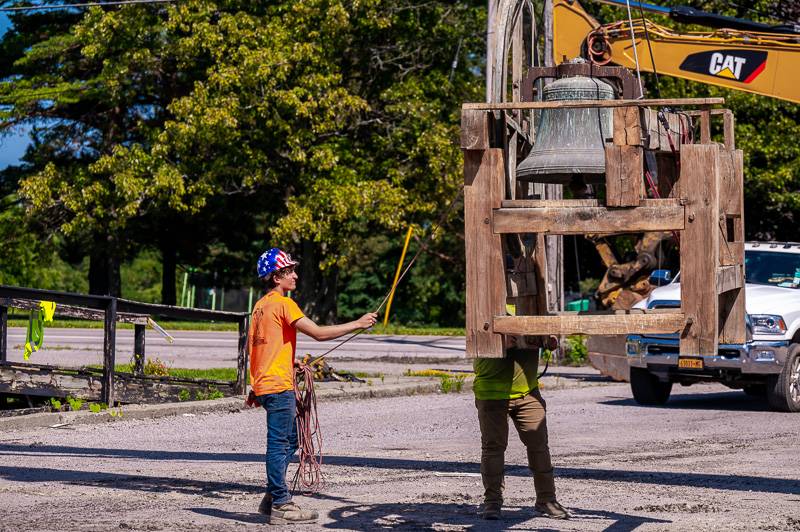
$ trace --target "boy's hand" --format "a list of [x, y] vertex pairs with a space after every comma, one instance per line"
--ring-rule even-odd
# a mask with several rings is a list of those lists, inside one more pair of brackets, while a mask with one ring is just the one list
[[370, 328], [375, 324], [377, 320], [378, 314], [370, 312], [365, 314], [360, 318], [356, 322], [359, 328], [364, 329]]

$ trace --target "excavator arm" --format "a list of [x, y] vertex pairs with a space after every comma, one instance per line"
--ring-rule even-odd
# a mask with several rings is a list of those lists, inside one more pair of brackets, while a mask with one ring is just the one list
[[[800, 35], [783, 26], [773, 28], [755, 23], [750, 23], [754, 30], [724, 28], [706, 32], [678, 32], [640, 17], [603, 25], [586, 12], [578, 1], [553, 0], [554, 60], [556, 64], [575, 57], [583, 57], [598, 65], [614, 64], [632, 69], [638, 69], [668, 75], [800, 103], [800, 85], [795, 80], [800, 68]], [[668, 13], [673, 19], [686, 22], [691, 20], [684, 12]], [[747, 29], [747, 24], [739, 19], [717, 17], [722, 21], [741, 21], [734, 26]], [[697, 21], [710, 20], [710, 14], [698, 14]], [[638, 6], [638, 2], [630, 2], [632, 6]], [[772, 32], [759, 31], [765, 28]]]

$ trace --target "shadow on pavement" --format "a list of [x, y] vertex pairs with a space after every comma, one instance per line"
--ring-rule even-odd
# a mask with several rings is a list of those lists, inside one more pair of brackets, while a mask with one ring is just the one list
[[[538, 517], [531, 507], [503, 507], [502, 519], [498, 521], [484, 521], [477, 514], [476, 505], [452, 503], [394, 503], [392, 504], [350, 504], [334, 509], [329, 515], [333, 522], [325, 524], [324, 528], [356, 530], [372, 530], [380, 528], [423, 530], [446, 529], [453, 527], [469, 527], [469, 530], [503, 530], [513, 526], [515, 530], [528, 530], [547, 531], [559, 529], [549, 527], [564, 522]], [[615, 532], [631, 531], [646, 523], [672, 523], [670, 521], [647, 517], [602, 511], [571, 509], [572, 517], [570, 528], [581, 528], [580, 523], [588, 524], [587, 521], [611, 521], [604, 530]]]
[[188, 508], [189, 511], [199, 514], [207, 516], [247, 523], [258, 524], [264, 524], [268, 521], [267, 517], [255, 512], [250, 513], [240, 512], [230, 512], [215, 508], [209, 508], [204, 507], [200, 508]]
[[[0, 466], [0, 479], [21, 482], [60, 482], [72, 484], [156, 492], [173, 491], [219, 497], [218, 492], [233, 491], [254, 493], [263, 491], [263, 487], [233, 482], [219, 482], [168, 477], [154, 477], [141, 475], [28, 467]], [[800, 496], [800, 481], [793, 479], [691, 472], [639, 471], [574, 467], [556, 467], [556, 477], [584, 480], [594, 480], [662, 486], [666, 485], [747, 492], [779, 493]], [[448, 472], [479, 472], [479, 463], [370, 457], [324, 456], [325, 465], [413, 471]], [[202, 460], [236, 461], [236, 454], [232, 458], [225, 453], [184, 453], [170, 452], [161, 459], [196, 460], [203, 456]], [[506, 471], [507, 476], [529, 477], [529, 472], [525, 466], [509, 466]], [[140, 451], [130, 450], [128, 456], [135, 456]], [[81, 454], [85, 454], [93, 449], [79, 449]], [[49, 452], [66, 452], [71, 447]], [[97, 448], [102, 457], [106, 450]]]
[[763, 398], [749, 396], [740, 391], [731, 391], [725, 392], [701, 393], [680, 393], [672, 395], [665, 406], [646, 406], [637, 404], [633, 398], [617, 399], [598, 402], [603, 405], [647, 408], [657, 408], [669, 410], [682, 409], [763, 412], [771, 411], [767, 401]]
[[559, 377], [557, 378], [571, 379], [586, 382], [594, 382], [617, 383], [610, 377], [592, 373], [578, 373], [554, 371], [549, 373], [548, 377], [552, 378]]
[[263, 494], [264, 490], [263, 485], [255, 485], [232, 482], [221, 482], [204, 479], [200, 480], [171, 477], [136, 475], [129, 474], [28, 467], [16, 467], [0, 466], [0, 476], [3, 480], [21, 482], [58, 482], [66, 484], [114, 489], [119, 489], [158, 493], [175, 492], [190, 495], [198, 495], [214, 499], [227, 498], [228, 495], [238, 495], [242, 493]]

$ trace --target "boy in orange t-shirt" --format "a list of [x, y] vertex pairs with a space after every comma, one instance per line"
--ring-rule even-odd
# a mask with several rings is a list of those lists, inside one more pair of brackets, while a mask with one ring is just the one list
[[294, 372], [297, 330], [319, 341], [334, 339], [357, 330], [369, 328], [376, 322], [377, 314], [369, 312], [357, 320], [340, 325], [320, 326], [305, 316], [298, 306], [287, 294], [295, 289], [298, 277], [295, 271], [296, 262], [286, 253], [277, 248], [272, 248], [259, 257], [257, 265], [258, 276], [266, 283], [267, 294], [257, 302], [253, 309], [248, 340], [252, 394], [267, 411], [267, 446], [266, 453], [267, 491], [259, 507], [259, 512], [269, 515], [270, 524], [312, 523], [319, 517], [316, 511], [301, 509], [293, 502], [286, 483], [286, 471], [291, 458], [297, 450], [297, 434], [295, 422], [295, 381]]

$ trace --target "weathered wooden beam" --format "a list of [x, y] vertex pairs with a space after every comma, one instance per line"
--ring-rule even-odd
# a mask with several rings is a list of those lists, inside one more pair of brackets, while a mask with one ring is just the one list
[[[720, 153], [722, 171], [720, 186], [720, 218], [719, 222], [722, 235], [720, 239], [720, 265], [731, 265], [743, 271], [744, 257], [743, 163], [743, 154], [741, 150], [725, 151]], [[721, 294], [718, 300], [720, 316], [719, 325], [719, 337], [721, 343], [744, 343], [746, 339], [746, 291], [743, 287]]]
[[[676, 113], [656, 110], [658, 109], [642, 109], [642, 123], [644, 142], [644, 147], [649, 150], [664, 151], [671, 152], [672, 150], [679, 151], [681, 146], [681, 132], [688, 132], [690, 128], [689, 120], [685, 113], [680, 114]], [[666, 120], [669, 130], [665, 128], [663, 123], [659, 118], [660, 113]]]
[[681, 113], [693, 117], [701, 117], [706, 111], [711, 116], [723, 116], [724, 145], [726, 150], [730, 151], [735, 150], [735, 120], [733, 112], [729, 109], [711, 109], [707, 110], [688, 110]]
[[633, 106], [642, 107], [650, 107], [667, 106], [674, 107], [724, 105], [724, 98], [689, 98], [687, 99], [652, 99], [630, 100], [579, 100], [565, 101], [484, 103], [462, 103], [462, 110], [478, 110], [489, 111], [493, 110], [536, 109], [597, 108], [609, 108]]
[[651, 231], [663, 231], [682, 230], [684, 226], [684, 208], [676, 202], [658, 207], [642, 206], [634, 208], [614, 209], [602, 207], [558, 208], [501, 208], [494, 211], [492, 222], [492, 230], [497, 234], [514, 233], [576, 234], [595, 233], [606, 234]]
[[730, 265], [728, 266], [721, 266], [717, 268], [716, 281], [716, 290], [718, 294], [720, 294], [744, 287], [743, 271], [740, 265]]
[[494, 331], [505, 334], [546, 335], [563, 335], [580, 334], [595, 335], [634, 334], [667, 334], [679, 332], [684, 326], [684, 315], [679, 312], [629, 314], [571, 315], [562, 314], [553, 316], [494, 316]]
[[0, 298], [7, 299], [25, 299], [39, 301], [52, 301], [59, 305], [72, 305], [80, 307], [93, 308], [101, 310], [105, 308], [110, 296], [90, 295], [20, 287], [4, 285], [0, 285]]
[[736, 149], [735, 144], [735, 118], [733, 112], [730, 110], [726, 109], [723, 116], [724, 143], [726, 151], [732, 151]]
[[613, 109], [613, 144], [617, 146], [642, 146], [642, 129], [639, 108], [635, 106], [627, 106], [625, 107], [618, 107]]
[[238, 343], [237, 366], [237, 378], [235, 388], [235, 393], [242, 395], [246, 392], [246, 385], [249, 355], [247, 345], [247, 341], [249, 318], [248, 316], [244, 316], [238, 325]]
[[[681, 111], [681, 114], [687, 115], [691, 117], [699, 117], [704, 111], [700, 109], [692, 109], [690, 110], [685, 110]], [[722, 109], [718, 108], [714, 109], [713, 108], [708, 110], [709, 114], [712, 116], [722, 116], [728, 112], [732, 112], [728, 109]]]
[[742, 264], [744, 259], [744, 248], [743, 169], [743, 155], [741, 150], [728, 151], [723, 149], [720, 153], [720, 215], [718, 223], [720, 234], [719, 242], [720, 264], [721, 266]]
[[502, 149], [490, 149], [483, 151], [465, 151], [465, 185], [464, 192], [466, 272], [466, 335], [467, 357], [500, 358], [504, 356], [502, 338], [492, 331], [492, 317], [505, 311], [506, 292], [505, 279], [505, 267], [503, 258], [501, 236], [492, 233], [492, 209], [499, 207], [503, 197], [504, 165]]
[[104, 335], [103, 387], [103, 401], [112, 407], [115, 399], [114, 394], [115, 354], [116, 323], [117, 303], [116, 298], [109, 299], [105, 312]]
[[232, 323], [238, 322], [241, 317], [242, 313], [195, 308], [188, 308], [150, 303], [144, 303], [117, 298], [117, 313], [137, 314], [151, 316], [159, 316], [179, 319], [204, 321], [209, 320]]
[[134, 327], [134, 362], [133, 373], [136, 375], [143, 375], [146, 355], [146, 329], [145, 325], [137, 324]]
[[0, 392], [12, 394], [40, 396], [65, 397], [69, 396], [89, 400], [100, 400], [102, 393], [102, 378], [100, 374], [77, 369], [73, 370], [62, 368], [28, 364], [14, 364], [6, 363], [0, 365]]
[[702, 106], [701, 112], [699, 116], [700, 122], [700, 144], [709, 144], [711, 141], [710, 118], [711, 120], [710, 109], [708, 106]]
[[172, 380], [164, 381], [150, 379], [146, 377], [137, 377], [127, 374], [118, 374], [115, 384], [115, 395], [120, 403], [158, 403], [190, 400], [207, 399], [210, 393], [219, 392], [224, 396], [230, 396], [238, 394], [235, 389], [237, 383], [230, 381], [206, 381]]
[[3, 362], [7, 360], [7, 347], [8, 319], [8, 307], [0, 305], [0, 362]]
[[506, 115], [505, 120], [506, 126], [519, 136], [529, 145], [533, 145], [533, 139], [517, 121], [511, 115]]
[[[79, 368], [68, 368], [36, 364], [6, 363], [0, 365], [0, 393], [50, 397], [72, 397], [92, 401], [104, 401], [102, 372]], [[187, 397], [192, 400], [201, 398], [216, 390], [227, 396], [235, 395], [235, 382], [227, 381], [148, 376], [137, 376], [125, 373], [120, 373], [115, 376], [114, 393], [117, 403], [152, 403], [183, 400]]]
[[725, 150], [720, 152], [720, 212], [734, 216], [741, 216], [743, 213], [743, 154], [742, 150], [737, 150], [729, 151]]
[[686, 317], [688, 326], [682, 331], [680, 339], [680, 353], [684, 355], [713, 355], [717, 353], [719, 313], [716, 274], [719, 261], [719, 179], [720, 167], [719, 146], [715, 144], [694, 144], [685, 146], [681, 151], [681, 189], [686, 198], [685, 229], [681, 239], [680, 263], [681, 267], [681, 308]]
[[[105, 319], [105, 311], [94, 309], [62, 304], [56, 304], [55, 316], [97, 321], [101, 321]], [[38, 310], [40, 305], [40, 300], [31, 299], [9, 298], [0, 298], [0, 304], [7, 307], [28, 310]], [[117, 312], [117, 322], [147, 325], [147, 315], [123, 313]]]
[[461, 148], [467, 150], [484, 150], [490, 148], [490, 125], [489, 114], [487, 111], [463, 109], [461, 119]]
[[[523, 199], [519, 200], [505, 200], [501, 202], [501, 208], [571, 208], [594, 207], [606, 207], [606, 205], [597, 199], [565, 199], [553, 200], [531, 199]], [[659, 199], [643, 198], [638, 206], [643, 207], [650, 207], [654, 208], [680, 206], [682, 201], [678, 198], [663, 198]]]
[[[634, 145], [606, 145], [605, 150], [606, 178], [606, 206], [611, 207], [631, 207], [638, 206], [644, 194], [643, 179], [643, 167], [644, 157], [642, 147]], [[638, 108], [619, 108], [623, 109], [634, 109], [638, 118]]]

